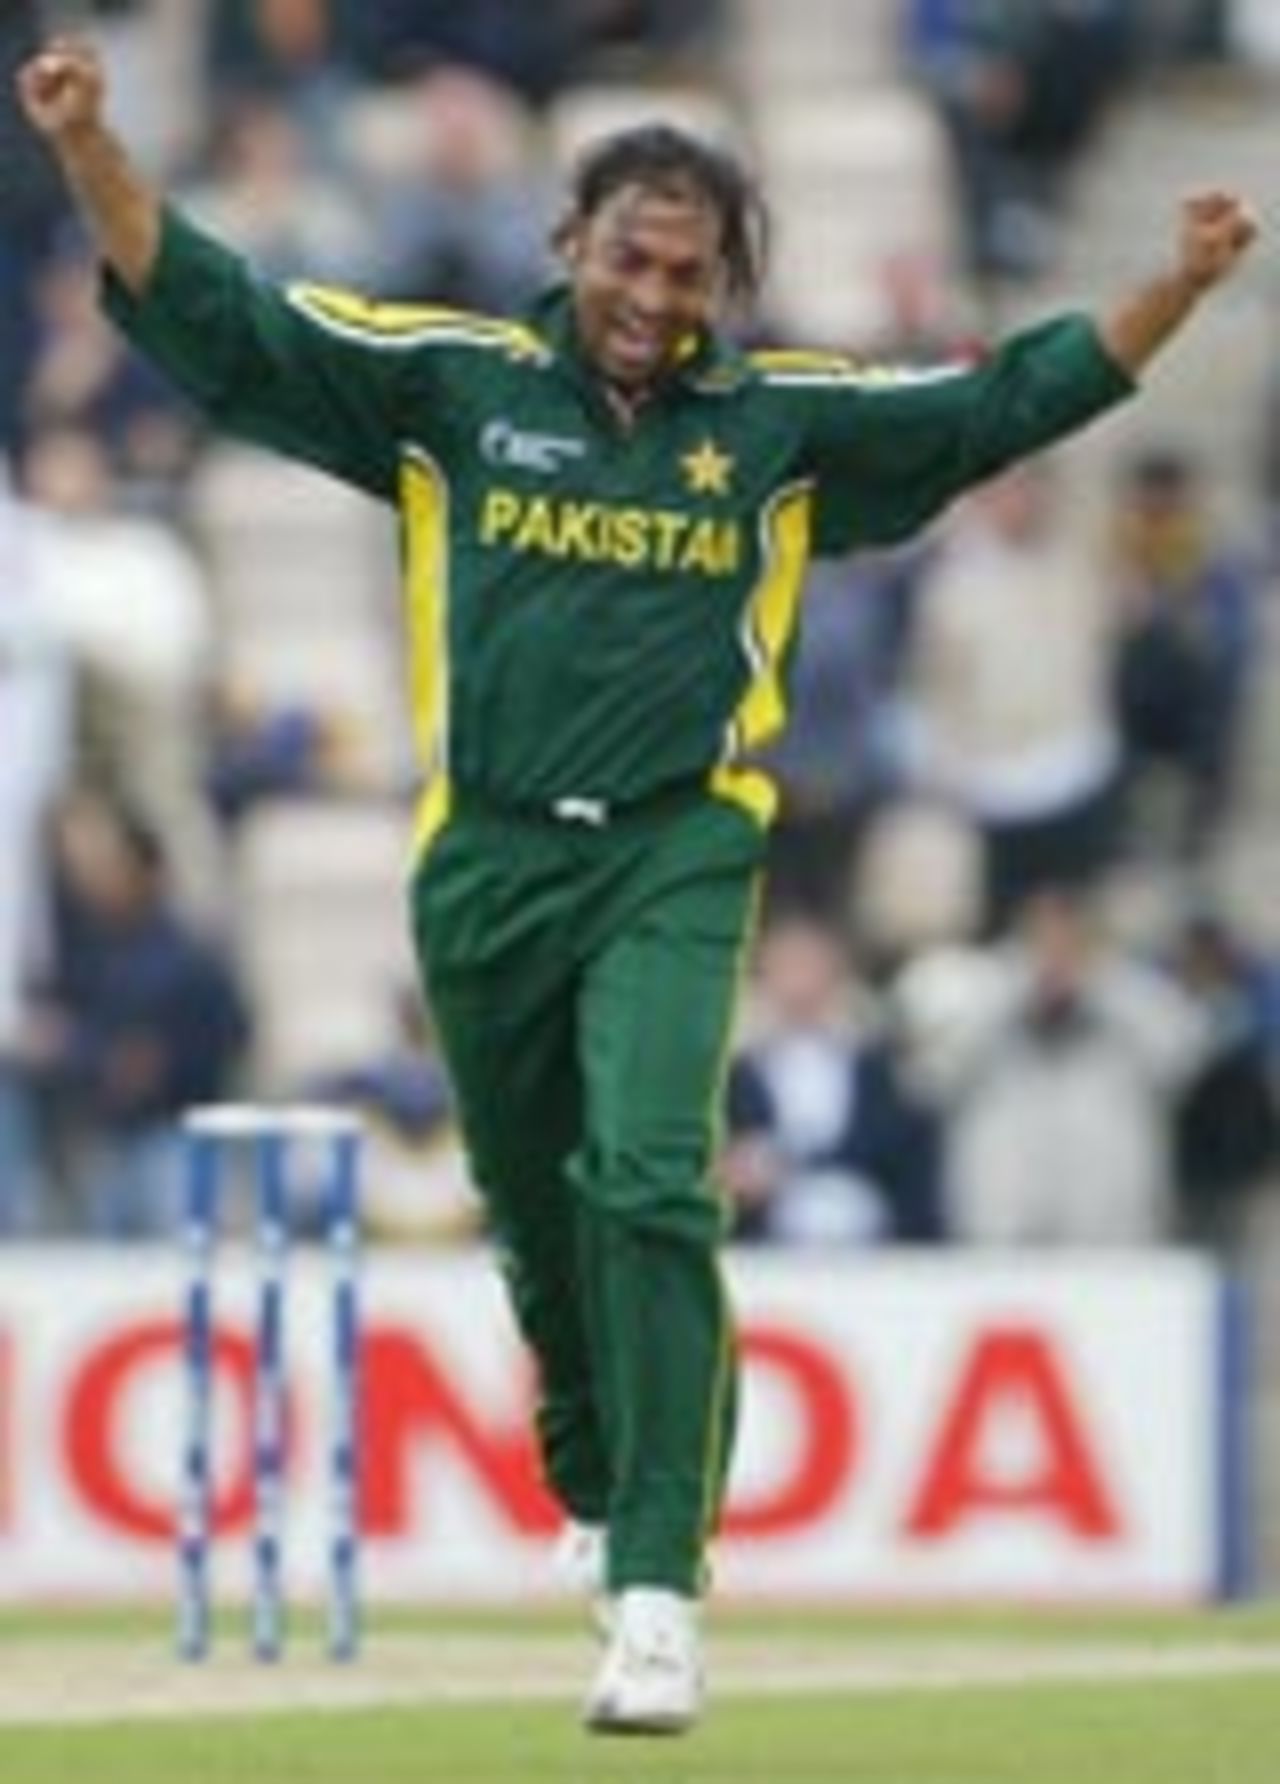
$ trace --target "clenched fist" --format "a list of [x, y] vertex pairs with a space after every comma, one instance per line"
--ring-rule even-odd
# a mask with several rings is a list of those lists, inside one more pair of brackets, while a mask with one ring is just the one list
[[1236, 195], [1224, 190], [1208, 190], [1190, 195], [1182, 204], [1179, 244], [1180, 269], [1198, 291], [1207, 290], [1231, 274], [1258, 234], [1259, 226], [1257, 217], [1250, 207]]
[[105, 116], [106, 79], [93, 45], [75, 36], [55, 37], [20, 69], [15, 86], [29, 124], [51, 147], [89, 234], [100, 255], [132, 292], [142, 292], [155, 263], [162, 229], [161, 204], [158, 195], [136, 168]]
[[53, 40], [21, 68], [16, 82], [24, 113], [35, 130], [54, 143], [100, 123], [105, 85], [100, 61], [92, 46], [79, 38], [59, 38]]

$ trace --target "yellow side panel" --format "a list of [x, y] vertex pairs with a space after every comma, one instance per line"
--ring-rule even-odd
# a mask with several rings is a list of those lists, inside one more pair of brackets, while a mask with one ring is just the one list
[[450, 793], [447, 771], [449, 661], [447, 560], [448, 486], [438, 464], [417, 449], [402, 460], [400, 499], [404, 531], [404, 589], [410, 665], [410, 696], [414, 735], [426, 780], [414, 827], [414, 855], [419, 859], [449, 815]]

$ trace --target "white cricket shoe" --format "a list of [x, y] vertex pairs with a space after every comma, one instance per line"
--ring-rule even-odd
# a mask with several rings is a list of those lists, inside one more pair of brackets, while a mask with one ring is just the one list
[[585, 1702], [583, 1720], [589, 1731], [607, 1734], [680, 1734], [692, 1727], [702, 1710], [704, 1689], [697, 1601], [666, 1589], [627, 1588], [615, 1598], [612, 1636]]
[[606, 1587], [606, 1561], [607, 1533], [604, 1525], [569, 1520], [556, 1542], [553, 1561], [556, 1572], [565, 1583], [588, 1602], [593, 1630], [602, 1641], [608, 1640], [612, 1629], [614, 1606]]

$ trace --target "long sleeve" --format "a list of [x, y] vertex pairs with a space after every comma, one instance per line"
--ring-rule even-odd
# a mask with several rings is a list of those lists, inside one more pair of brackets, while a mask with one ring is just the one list
[[[108, 270], [104, 276], [103, 307], [125, 334], [218, 427], [318, 466], [384, 500], [394, 497], [408, 344], [400, 334], [371, 327], [327, 326], [312, 293], [275, 287], [256, 277], [245, 261], [167, 208], [158, 263], [142, 297], [133, 296]], [[349, 307], [375, 319], [379, 310], [351, 297]]]
[[814, 381], [809, 394], [808, 464], [817, 484], [817, 549], [828, 552], [902, 540], [938, 514], [953, 498], [1011, 463], [1073, 433], [1133, 392], [1132, 380], [1106, 353], [1091, 320], [1069, 315], [1014, 335], [989, 357], [975, 365], [904, 374], [850, 371]]

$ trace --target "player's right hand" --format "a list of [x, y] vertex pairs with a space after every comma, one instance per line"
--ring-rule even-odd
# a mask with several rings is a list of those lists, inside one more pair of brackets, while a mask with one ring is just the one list
[[52, 142], [96, 125], [101, 119], [105, 86], [101, 63], [93, 46], [79, 38], [55, 38], [19, 70], [17, 88], [24, 112], [33, 128]]

